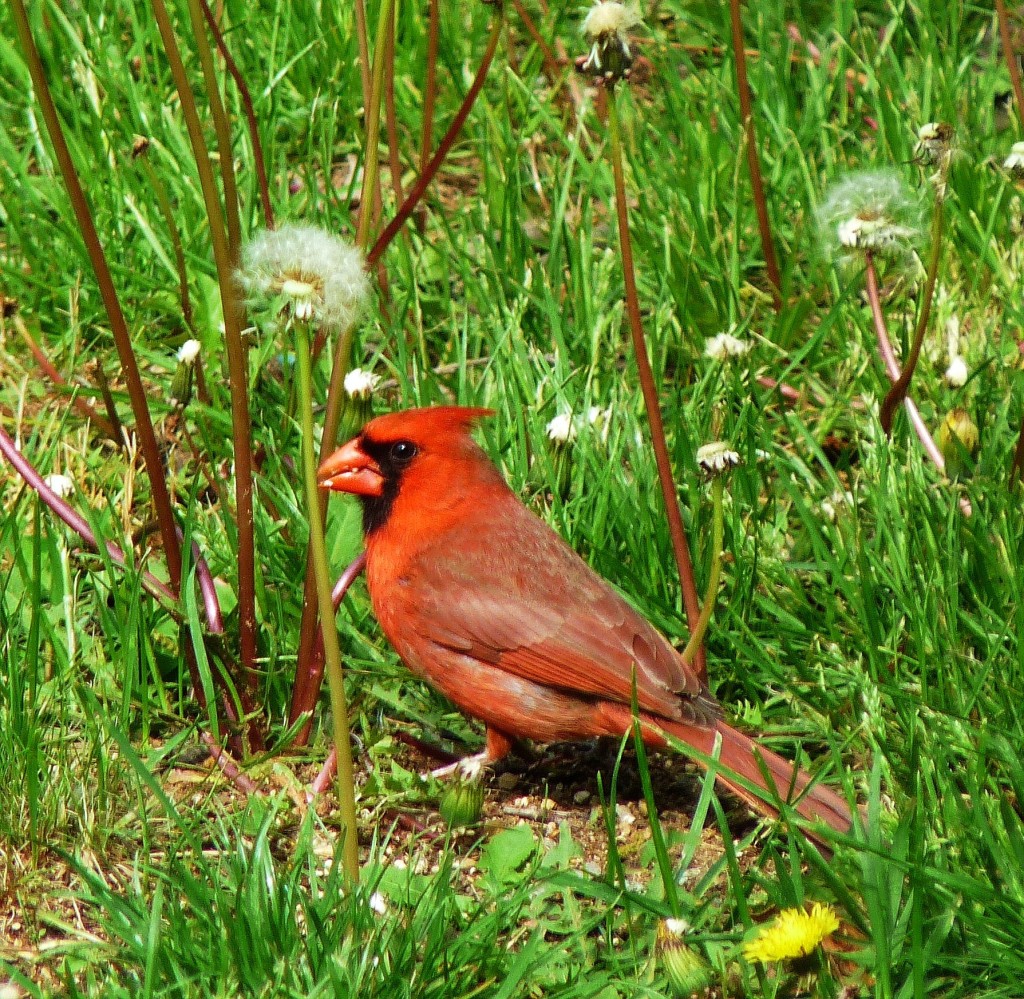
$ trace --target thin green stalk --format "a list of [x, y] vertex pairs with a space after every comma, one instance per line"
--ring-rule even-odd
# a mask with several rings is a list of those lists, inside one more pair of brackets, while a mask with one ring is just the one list
[[237, 185], [235, 176], [231, 129], [221, 96], [212, 51], [207, 34], [206, 24], [199, 0], [188, 0], [188, 8], [211, 114], [213, 121], [219, 155], [219, 164], [224, 196], [224, 215], [228, 238], [229, 259], [233, 265], [237, 265], [241, 246], [241, 236]]
[[227, 47], [225, 39], [207, 0], [199, 0], [204, 16], [224, 61], [225, 67], [233, 79], [242, 104], [249, 134], [257, 180], [264, 216], [265, 228], [274, 229], [274, 216], [270, 195], [264, 155], [251, 94], [243, 76]]
[[724, 491], [724, 476], [718, 475], [712, 482], [713, 518], [712, 559], [708, 584], [698, 621], [681, 656], [685, 665], [691, 665], [695, 655], [701, 647], [715, 606], [721, 573], [724, 530], [723, 495]]
[[[659, 479], [680, 579], [688, 625], [692, 636], [696, 629], [700, 615], [696, 585], [669, 455], [657, 389], [645, 342], [640, 313], [627, 211], [622, 149], [617, 110], [616, 92], [613, 88], [608, 95], [608, 121], [611, 155], [615, 185], [616, 205], [628, 318], [641, 388], [649, 420]], [[703, 647], [699, 645], [694, 660], [696, 671], [702, 679], [706, 679], [706, 656]]]
[[731, 33], [736, 71], [738, 96], [745, 135], [746, 152], [752, 187], [752, 191], [768, 278], [772, 286], [772, 294], [775, 311], [780, 311], [782, 306], [781, 287], [781, 275], [774, 246], [761, 173], [750, 89], [746, 69], [746, 60], [741, 21], [740, 0], [729, 0]]
[[901, 374], [887, 394], [880, 409], [880, 422], [886, 435], [890, 435], [895, 412], [906, 396], [919, 359], [925, 333], [928, 326], [940, 259], [944, 211], [944, 198], [940, 187], [937, 192], [935, 208], [932, 221], [930, 256], [921, 307], [910, 350]]
[[366, 113], [366, 141], [364, 147], [364, 170], [356, 244], [361, 250], [366, 248], [374, 215], [374, 206], [378, 184], [380, 112], [384, 88], [384, 69], [387, 63], [386, 45], [386, 34], [395, 10], [395, 0], [385, 0], [379, 13], [374, 46], [370, 101]]
[[148, 159], [148, 152], [145, 148], [140, 154], [144, 170], [170, 235], [179, 282], [179, 300], [184, 322], [191, 330], [193, 314], [188, 284], [186, 263], [179, 230], [172, 205], [164, 183]]
[[310, 550], [314, 569], [327, 675], [332, 708], [333, 735], [337, 756], [337, 792], [343, 832], [343, 860], [345, 877], [354, 885], [359, 879], [358, 839], [353, 766], [340, 652], [326, 551], [314, 452], [311, 370], [311, 346], [307, 323], [298, 320], [294, 325], [298, 368], [302, 431], [302, 454], [303, 474], [310, 527]]
[[[223, 310], [232, 414], [232, 432], [236, 480], [235, 498], [238, 535], [238, 584], [240, 651], [244, 685], [252, 691], [255, 687], [256, 635], [254, 527], [253, 508], [253, 474], [248, 401], [246, 351], [241, 339], [240, 316], [232, 273], [232, 258], [224, 219], [202, 126], [164, 0], [152, 0], [152, 6], [175, 83], [194, 154], [208, 217]], [[263, 745], [255, 722], [249, 729], [256, 749]]]
[[148, 405], [148, 396], [137, 365], [127, 324], [95, 226], [90, 208], [70, 154], [31, 30], [24, 0], [12, 0], [11, 7], [16, 29], [43, 118], [97, 282], [110, 324], [135, 419], [135, 429], [151, 485], [154, 506], [166, 555], [168, 572], [173, 590], [180, 595], [181, 579], [181, 553], [175, 530], [175, 521], [162, 462]]

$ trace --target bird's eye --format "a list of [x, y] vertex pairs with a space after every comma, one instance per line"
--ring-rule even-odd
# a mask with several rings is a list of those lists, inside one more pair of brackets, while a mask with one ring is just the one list
[[390, 456], [393, 461], [397, 463], [406, 463], [416, 456], [418, 450], [415, 444], [409, 441], [402, 440], [393, 444], [390, 449]]

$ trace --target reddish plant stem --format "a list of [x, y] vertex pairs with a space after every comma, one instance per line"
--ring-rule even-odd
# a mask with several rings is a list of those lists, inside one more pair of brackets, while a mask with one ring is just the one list
[[134, 354], [130, 334], [86, 197], [68, 147], [31, 31], [24, 0], [11, 0], [10, 8], [44, 121], [99, 288], [121, 364], [136, 424], [135, 429], [150, 481], [153, 501], [166, 556], [168, 572], [173, 590], [180, 592], [181, 578], [181, 555], [175, 532], [175, 520], [148, 404], [148, 398]]
[[[900, 378], [901, 372], [888, 332], [881, 304], [877, 273], [872, 256], [869, 253], [866, 257], [866, 288], [880, 353], [890, 381], [894, 383]], [[945, 472], [945, 461], [913, 400], [905, 396], [903, 403], [910, 420], [926, 454], [940, 472]], [[959, 496], [958, 501], [961, 509], [965, 516], [972, 516], [972, 505], [965, 496]]]
[[[642, 393], [650, 425], [653, 449], [674, 552], [677, 564], [688, 625], [691, 633], [697, 628], [700, 617], [700, 604], [667, 445], [658, 392], [644, 337], [637, 290], [626, 199], [622, 149], [616, 104], [616, 95], [613, 89], [608, 95], [608, 120], [615, 191], [616, 210], [627, 310], [632, 341]], [[705, 683], [707, 679], [706, 651], [703, 642], [694, 653], [693, 666], [698, 676]]]
[[[34, 339], [21, 317], [16, 315], [14, 319], [14, 324], [40, 369], [56, 387], [74, 390], [50, 361]], [[118, 429], [110, 419], [105, 417], [95, 409], [90, 402], [76, 394], [72, 398], [72, 403], [84, 417], [92, 421], [103, 434], [123, 446], [123, 440]]]
[[228, 753], [219, 745], [208, 731], [202, 731], [199, 738], [208, 748], [211, 756], [226, 777], [247, 795], [255, 794], [259, 792], [257, 785], [245, 774], [238, 767], [233, 761]]
[[763, 387], [772, 390], [777, 390], [784, 399], [792, 403], [797, 403], [800, 399], [800, 393], [798, 389], [785, 383], [776, 380], [768, 376], [757, 376], [757, 382]]
[[749, 83], [747, 75], [740, 6], [740, 0], [729, 0], [733, 52], [736, 71], [737, 88], [744, 128], [747, 160], [767, 274], [770, 282], [775, 311], [779, 312], [782, 308], [781, 285], [781, 275], [775, 252], [762, 179]]
[[241, 338], [240, 316], [233, 276], [232, 250], [203, 131], [193, 95], [164, 0], [152, 0], [152, 6], [175, 83], [193, 151], [207, 212], [223, 311], [232, 413], [232, 436], [235, 464], [235, 500], [238, 541], [237, 557], [239, 621], [242, 685], [251, 691], [255, 690], [256, 630], [255, 595], [255, 559], [253, 497], [253, 475], [247, 378], [247, 352]]
[[437, 63], [439, 43], [439, 23], [440, 17], [439, 0], [429, 0], [429, 13], [426, 70], [425, 74], [421, 148], [420, 153], [419, 170], [422, 174], [426, 169], [430, 159], [430, 152], [433, 146], [433, 128], [437, 89]]
[[1009, 73], [1018, 115], [1022, 128], [1024, 128], [1024, 87], [1022, 83], [1019, 64], [1014, 48], [1010, 23], [1008, 12], [1004, 0], [995, 0], [995, 6], [1003, 50]]
[[380, 234], [367, 255], [367, 266], [373, 267], [414, 209], [449, 153], [471, 110], [482, 87], [499, 42], [502, 20], [501, 16], [496, 16], [490, 34], [484, 56], [472, 84], [442, 140], [427, 166], [420, 174], [395, 216]]
[[[322, 631], [317, 627], [308, 659], [306, 670], [297, 672], [291, 712], [291, 724], [306, 712], [311, 713], [316, 704], [323, 681], [324, 669], [324, 651]], [[361, 552], [349, 565], [339, 578], [331, 594], [336, 612], [341, 603], [353, 582], [366, 567], [366, 552]], [[304, 745], [308, 742], [312, 721], [311, 716], [297, 734], [295, 741], [295, 745]], [[301, 702], [299, 698], [301, 689]]]
[[242, 104], [249, 134], [266, 229], [274, 229], [274, 216], [270, 196], [264, 155], [252, 98], [243, 76], [227, 47], [225, 39], [207, 0], [199, 0], [204, 17], [212, 33], [227, 70], [234, 82]]
[[[93, 549], [99, 551], [100, 545], [88, 522], [63, 499], [55, 494], [46, 484], [44, 479], [18, 449], [13, 439], [0, 426], [0, 451], [29, 486], [35, 491], [50, 510]], [[142, 571], [142, 583], [149, 593], [173, 608], [177, 601], [177, 594], [162, 581], [147, 571]], [[114, 542], [106, 540], [104, 547], [111, 560], [120, 567], [127, 568], [129, 564], [123, 550]]]

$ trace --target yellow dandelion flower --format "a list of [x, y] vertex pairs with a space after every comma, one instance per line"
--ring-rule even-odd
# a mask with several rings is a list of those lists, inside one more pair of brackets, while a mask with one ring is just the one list
[[809, 912], [799, 909], [788, 909], [781, 911], [774, 922], [760, 928], [756, 936], [743, 946], [743, 956], [749, 961], [767, 963], [809, 955], [827, 937], [839, 928], [839, 919], [831, 907], [815, 903]]

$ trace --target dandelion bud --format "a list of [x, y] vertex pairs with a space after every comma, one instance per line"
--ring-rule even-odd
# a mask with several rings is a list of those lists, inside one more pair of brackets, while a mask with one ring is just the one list
[[370, 371], [355, 367], [346, 374], [343, 385], [345, 394], [339, 425], [338, 437], [342, 440], [346, 440], [357, 433], [373, 417], [373, 393], [380, 381], [380, 376]]
[[1011, 148], [1010, 153], [1004, 162], [1003, 166], [1015, 180], [1024, 178], [1024, 142], [1015, 142]]
[[954, 135], [954, 128], [947, 123], [939, 122], [931, 122], [921, 126], [917, 133], [918, 139], [915, 149], [915, 157], [919, 162], [929, 165], [947, 165], [951, 154]]
[[711, 442], [698, 448], [696, 455], [697, 463], [707, 479], [714, 479], [741, 463], [741, 458], [739, 454], [731, 449], [726, 442]]
[[182, 344], [176, 355], [177, 364], [170, 391], [170, 404], [176, 408], [183, 408], [188, 405], [192, 395], [194, 369], [201, 350], [201, 343], [195, 339], [189, 339]]
[[710, 986], [713, 975], [711, 967], [691, 948], [685, 942], [684, 936], [688, 927], [685, 921], [680, 919], [665, 919], [659, 924], [655, 948], [657, 957], [675, 994], [680, 997], [688, 997], [696, 993], [702, 993]]
[[134, 160], [147, 152], [150, 145], [150, 141], [146, 136], [137, 135], [133, 141], [131, 155]]
[[576, 421], [571, 411], [565, 410], [556, 415], [545, 427], [550, 450], [552, 453], [553, 481], [546, 483], [551, 492], [563, 498], [568, 495], [571, 479], [572, 453], [572, 444], [576, 439], [578, 430]]
[[979, 429], [965, 409], [957, 407], [949, 411], [938, 429], [937, 443], [946, 463], [946, 472], [952, 478], [957, 478], [967, 470], [970, 458], [974, 455], [979, 443]]
[[484, 788], [480, 780], [465, 780], [457, 777], [449, 785], [442, 797], [439, 806], [440, 814], [447, 824], [452, 829], [474, 825], [479, 822], [482, 812], [484, 797]]
[[639, 14], [633, 6], [610, 0], [598, 0], [586, 15], [582, 25], [582, 31], [591, 46], [589, 55], [578, 64], [580, 70], [611, 83], [628, 76], [633, 62], [633, 57], [629, 42], [628, 32], [640, 22]]
[[572, 413], [564, 410], [547, 423], [546, 430], [547, 436], [556, 448], [564, 447], [575, 440], [577, 431], [573, 419]]

